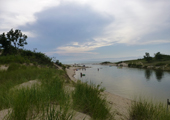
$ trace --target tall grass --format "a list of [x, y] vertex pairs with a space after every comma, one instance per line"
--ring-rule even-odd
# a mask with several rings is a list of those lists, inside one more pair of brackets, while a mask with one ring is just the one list
[[[63, 75], [65, 74], [64, 71], [62, 71], [50, 68], [41, 68], [41, 69], [35, 66], [25, 66], [17, 64], [12, 64], [8, 67], [10, 68], [6, 71], [0, 71], [0, 110], [9, 107], [9, 100], [7, 95], [8, 95], [10, 89], [17, 85], [28, 81], [37, 79], [41, 81], [41, 82], [45, 84], [53, 79], [53, 81], [55, 81], [54, 76], [58, 75], [62, 77], [57, 79], [62, 79]], [[52, 84], [48, 83], [48, 85], [55, 85], [55, 84], [50, 83]], [[46, 86], [47, 91], [47, 85], [43, 85]], [[52, 86], [48, 87], [50, 88]], [[45, 82], [46, 80], [46, 83]]]
[[[48, 84], [41, 86], [34, 86], [30, 88], [26, 88], [10, 91], [12, 92], [10, 98], [10, 107], [12, 108], [12, 112], [8, 117], [9, 119], [18, 120], [34, 119], [35, 118], [39, 119], [39, 118], [51, 120], [58, 119], [64, 120], [71, 119], [73, 115], [69, 110], [70, 103], [69, 96], [64, 91], [64, 90], [62, 86], [63, 83], [59, 80], [54, 79], [57, 80], [50, 83], [52, 84]], [[60, 107], [60, 109], [57, 109], [57, 105], [61, 106]]]
[[[9, 101], [8, 94], [10, 89], [19, 84], [32, 80], [39, 79], [41, 76], [41, 74], [46, 74], [47, 71], [48, 73], [48, 69], [46, 68], [47, 69], [43, 68], [45, 69], [40, 69], [34, 66], [26, 66], [28, 67], [24, 66], [15, 64], [11, 64], [10, 66], [9, 64], [9, 69], [6, 71], [0, 71], [0, 110], [6, 108], [10, 107], [9, 106]], [[51, 70], [51, 75], [55, 75], [56, 70]]]
[[151, 101], [144, 99], [139, 98], [139, 99], [133, 102], [129, 110], [130, 110], [129, 112], [130, 116], [130, 120], [170, 120], [170, 112], [167, 111], [166, 107], [167, 106], [161, 103], [155, 103], [152, 101]]
[[[33, 66], [25, 66], [14, 63], [12, 63], [9, 67], [7, 71], [0, 71], [0, 83], [1, 81], [0, 88], [0, 109], [8, 108], [12, 108], [12, 110], [8, 116], [8, 119], [18, 120], [35, 119], [40, 119], [38, 118], [45, 119], [58, 119], [71, 120], [73, 115], [70, 111], [70, 96], [65, 92], [63, 87], [65, 78], [65, 73], [64, 71], [58, 70], [51, 68], [40, 68]], [[35, 80], [33, 79], [37, 79], [43, 84], [39, 85], [35, 85], [30, 88], [22, 88], [20, 89], [16, 87], [15, 86], [24, 82], [26, 82], [30, 80]], [[55, 106], [60, 106], [60, 109], [56, 109]], [[59, 115], [60, 113], [60, 116], [56, 116]]]
[[103, 120], [108, 119], [110, 118], [111, 120], [111, 114], [110, 116], [109, 110], [110, 110], [106, 102], [105, 98], [102, 98], [100, 92], [101, 92], [104, 90], [99, 88], [101, 86], [97, 86], [91, 83], [89, 86], [86, 81], [86, 83], [84, 83], [78, 82], [75, 86], [75, 91], [73, 91], [72, 95], [73, 101], [73, 105], [74, 109], [78, 110], [84, 113], [89, 114], [92, 118], [96, 120], [96, 119]]

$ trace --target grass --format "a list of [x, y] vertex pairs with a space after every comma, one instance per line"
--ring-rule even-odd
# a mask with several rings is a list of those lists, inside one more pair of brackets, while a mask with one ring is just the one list
[[161, 103], [157, 103], [159, 102], [155, 103], [155, 102], [144, 99], [139, 98], [139, 99], [134, 101], [131, 106], [129, 110], [130, 118], [130, 120], [170, 120], [170, 112], [167, 112], [167, 110], [166, 105], [165, 105]]
[[53, 65], [52, 58], [50, 58], [44, 54], [40, 52], [33, 52], [29, 50], [25, 50], [19, 49], [17, 54], [5, 55], [1, 54], [3, 55], [0, 55], [0, 64], [6, 64], [13, 63], [17, 63], [21, 64], [26, 63], [26, 64], [33, 63], [36, 65], [37, 64], [42, 65], [46, 65], [51, 66]]
[[[12, 109], [12, 113], [7, 117], [10, 119], [18, 120], [23, 119], [21, 120], [28, 119], [33, 119], [37, 117], [38, 116], [44, 118], [53, 119], [58, 116], [57, 115], [57, 114], [62, 113], [61, 119], [62, 118], [67, 118], [68, 115], [70, 117], [68, 117], [69, 119], [72, 114], [67, 115], [67, 113], [69, 109], [70, 104], [69, 97], [64, 91], [63, 87], [63, 82], [60, 80], [56, 78], [54, 78], [51, 83], [45, 84], [47, 85], [38, 86], [34, 86], [29, 89], [30, 88], [24, 88], [19, 90], [11, 91], [10, 98], [9, 96], [10, 101], [10, 105]], [[60, 105], [60, 109], [55, 109], [57, 105]]]
[[[61, 116], [66, 117], [67, 115], [68, 107], [70, 103], [70, 96], [65, 92], [63, 87], [64, 81], [64, 80], [68, 78], [65, 77], [65, 72], [61, 70], [57, 70], [52, 68], [39, 68], [35, 66], [26, 66], [14, 63], [11, 63], [7, 71], [0, 71], [0, 110], [8, 108], [12, 108], [12, 112], [8, 115], [8, 119], [12, 119], [16, 120], [21, 119], [26, 119], [30, 118], [31, 119], [38, 115], [40, 111], [41, 113], [46, 112], [47, 107], [52, 105], [50, 104], [52, 103], [56, 105], [60, 105], [62, 109], [56, 111], [56, 112], [60, 112], [65, 113]], [[37, 79], [42, 83], [41, 85], [37, 85], [30, 88], [14, 89], [16, 85], [26, 82], [30, 80], [34, 80]], [[52, 114], [48, 112], [48, 114], [44, 116], [44, 118], [50, 114]]]
[[104, 90], [99, 88], [101, 86], [99, 85], [97, 86], [91, 83], [88, 85], [86, 81], [86, 83], [82, 83], [79, 81], [75, 86], [75, 90], [72, 94], [73, 102], [73, 108], [89, 115], [94, 119], [97, 120], [101, 120], [110, 119], [108, 118], [113, 119], [109, 112], [110, 109], [109, 108], [106, 102], [105, 98], [102, 98], [100, 92], [101, 92]]
[[[102, 88], [101, 90], [99, 85], [97, 86], [93, 84], [89, 85], [86, 83], [79, 83], [75, 84], [75, 90], [72, 94], [72, 96], [64, 90], [64, 85], [69, 83], [65, 81], [68, 80], [68, 76], [66, 75], [65, 71], [61, 70], [57, 70], [53, 68], [46, 68], [48, 67], [41, 68], [34, 66], [23, 65], [15, 63], [10, 63], [7, 71], [0, 71], [0, 110], [5, 109], [11, 108], [9, 113], [5, 119], [18, 120], [23, 119], [21, 120], [31, 119], [66, 120], [72, 120], [74, 116], [73, 108], [81, 111], [85, 113], [90, 115], [93, 119], [100, 120], [112, 118], [109, 112], [109, 107], [108, 107], [105, 99], [101, 97]], [[15, 87], [20, 84], [31, 80], [38, 80], [42, 84], [38, 84], [31, 87], [21, 88]]]

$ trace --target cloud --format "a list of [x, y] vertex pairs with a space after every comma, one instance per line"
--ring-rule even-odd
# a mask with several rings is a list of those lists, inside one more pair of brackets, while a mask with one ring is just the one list
[[[167, 30], [169, 31], [170, 29], [170, 13], [169, 15], [170, 1], [168, 0], [161, 0], [163, 1], [157, 0], [156, 1], [150, 0], [149, 1], [143, 0], [137, 0], [139, 1], [133, 0], [128, 1], [120, 0], [118, 1], [114, 0], [102, 1], [98, 2], [97, 0], [93, 0], [93, 3], [87, 2], [86, 3], [92, 6], [95, 10], [99, 11], [104, 14], [105, 13], [114, 16], [114, 21], [106, 30], [106, 31], [110, 37], [110, 41], [117, 41], [118, 43], [133, 44], [131, 45], [143, 43], [140, 41], [147, 41], [151, 40], [152, 41], [151, 39], [143, 39], [144, 35], [145, 36], [149, 34], [155, 34], [159, 32]], [[168, 35], [168, 39], [170, 38]], [[138, 38], [142, 38], [142, 39], [140, 39]]]
[[40, 0], [42, 1], [36, 0], [14, 0], [1, 0], [0, 5], [0, 24], [1, 26], [0, 31], [6, 32], [7, 31], [12, 28], [18, 28], [18, 26], [22, 25], [26, 25], [27, 23], [31, 23], [36, 21], [36, 16], [35, 18], [34, 14], [50, 7], [59, 5], [59, 0]]
[[[44, 46], [55, 53], [62, 54], [71, 53], [70, 51], [77, 53], [85, 53], [94, 54], [91, 52], [86, 52], [102, 46], [111, 44], [110, 43], [110, 42], [111, 41], [107, 42], [106, 38], [99, 38], [99, 36], [104, 36], [104, 32], [105, 27], [109, 25], [110, 23], [114, 21], [113, 17], [107, 16], [103, 16], [97, 12], [92, 10], [89, 6], [84, 5], [82, 6], [75, 4], [60, 4], [60, 6], [50, 8], [35, 14], [36, 18], [37, 18], [36, 22], [29, 24], [25, 26], [21, 26], [21, 29], [25, 31], [33, 31], [36, 35], [37, 43], [38, 41], [40, 46]], [[58, 51], [53, 51], [56, 50]]]

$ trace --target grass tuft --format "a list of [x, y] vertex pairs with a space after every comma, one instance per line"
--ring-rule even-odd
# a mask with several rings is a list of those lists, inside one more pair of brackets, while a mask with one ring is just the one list
[[112, 117], [111, 116], [109, 112], [110, 109], [109, 108], [105, 99], [106, 98], [102, 98], [100, 92], [101, 92], [104, 90], [99, 88], [101, 86], [99, 85], [97, 86], [91, 83], [88, 86], [87, 82], [85, 83], [78, 82], [75, 86], [75, 91], [73, 91], [72, 95], [73, 101], [73, 105], [74, 109], [78, 110], [84, 113], [88, 114], [94, 119], [104, 120], [110, 118], [108, 117]]
[[129, 110], [131, 111], [129, 111], [130, 115], [130, 120], [170, 120], [170, 112], [167, 112], [166, 106], [161, 103], [153, 103], [153, 101], [147, 101], [149, 100], [139, 98], [139, 100], [134, 101], [131, 106]]

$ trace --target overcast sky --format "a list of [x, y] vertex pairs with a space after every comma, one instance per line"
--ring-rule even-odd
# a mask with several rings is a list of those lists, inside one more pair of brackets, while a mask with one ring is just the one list
[[34, 50], [36, 47], [38, 52], [42, 52], [51, 57], [55, 57], [63, 63], [75, 63], [79, 61], [113, 61], [142, 58], [145, 52], [149, 52], [152, 57], [155, 53], [160, 52], [166, 54], [170, 54], [170, 0], [0, 0], [0, 33], [7, 32], [11, 29], [19, 29], [28, 36], [27, 42], [28, 42], [24, 49]]

